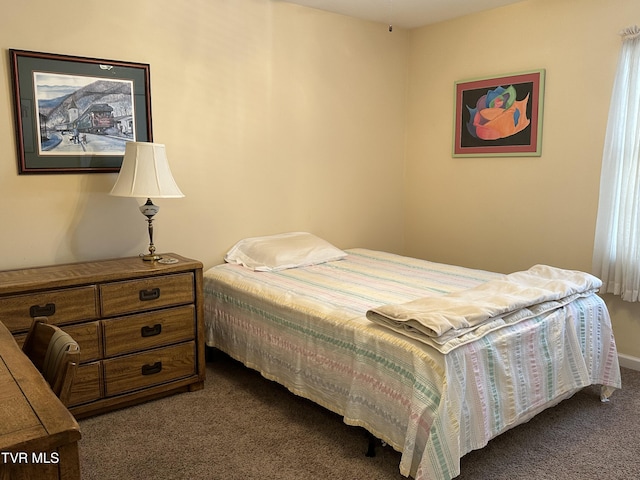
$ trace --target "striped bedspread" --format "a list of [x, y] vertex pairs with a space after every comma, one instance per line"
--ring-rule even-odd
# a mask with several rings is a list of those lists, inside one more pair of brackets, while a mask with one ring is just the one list
[[368, 321], [364, 315], [369, 308], [469, 289], [493, 279], [502, 278], [500, 274], [435, 263], [364, 249], [351, 249], [346, 259], [314, 266], [271, 273], [255, 272], [236, 265], [220, 265], [207, 270], [204, 280], [206, 343], [223, 351], [292, 391], [342, 415], [346, 424], [361, 426], [402, 453], [400, 473], [419, 479], [451, 479], [459, 474], [461, 456], [483, 446], [492, 438], [591, 384], [608, 386], [607, 394], [621, 385], [616, 348], [606, 307], [597, 294], [580, 299], [543, 317], [534, 317], [488, 334], [477, 341], [465, 344], [445, 355], [420, 342]]

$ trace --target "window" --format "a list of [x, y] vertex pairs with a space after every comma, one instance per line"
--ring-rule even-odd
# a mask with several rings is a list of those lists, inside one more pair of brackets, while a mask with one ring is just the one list
[[620, 295], [624, 301], [639, 302], [640, 290], [640, 29], [635, 25], [622, 32], [623, 42], [614, 83], [609, 113], [603, 154], [600, 192], [593, 258], [593, 273], [603, 280], [602, 292]]

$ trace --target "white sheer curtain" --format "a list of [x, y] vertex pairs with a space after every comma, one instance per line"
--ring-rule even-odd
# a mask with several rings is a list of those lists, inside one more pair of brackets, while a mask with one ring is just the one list
[[623, 41], [612, 94], [603, 154], [599, 202], [593, 260], [593, 273], [603, 280], [602, 292], [621, 295], [622, 299], [631, 302], [639, 301], [640, 283], [640, 29], [635, 25], [622, 32]]

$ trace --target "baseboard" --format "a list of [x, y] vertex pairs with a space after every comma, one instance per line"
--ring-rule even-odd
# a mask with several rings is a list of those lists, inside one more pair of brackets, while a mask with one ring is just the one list
[[618, 353], [619, 363], [621, 367], [629, 368], [635, 370], [640, 371], [640, 358], [632, 356]]

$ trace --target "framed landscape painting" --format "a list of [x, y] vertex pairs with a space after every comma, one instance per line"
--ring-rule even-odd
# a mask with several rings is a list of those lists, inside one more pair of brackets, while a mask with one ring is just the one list
[[16, 136], [18, 151], [19, 174], [46, 173], [81, 173], [116, 172], [120, 169], [127, 141], [152, 141], [149, 65], [145, 64], [16, 50], [10, 50], [14, 99]]
[[542, 143], [542, 122], [545, 70], [537, 70], [517, 74], [455, 82], [455, 101], [453, 157], [508, 156], [540, 156]]

